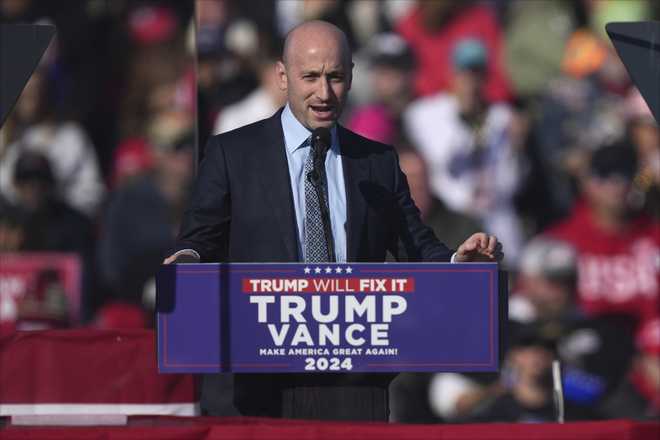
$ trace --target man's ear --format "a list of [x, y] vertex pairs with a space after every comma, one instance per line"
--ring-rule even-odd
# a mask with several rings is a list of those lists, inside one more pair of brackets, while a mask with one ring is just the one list
[[286, 67], [282, 61], [278, 61], [275, 66], [278, 86], [281, 91], [287, 91], [288, 87], [288, 79], [286, 71]]
[[350, 66], [348, 78], [348, 82], [347, 86], [348, 86], [347, 90], [350, 90], [351, 88], [353, 76], [354, 64], [351, 60]]

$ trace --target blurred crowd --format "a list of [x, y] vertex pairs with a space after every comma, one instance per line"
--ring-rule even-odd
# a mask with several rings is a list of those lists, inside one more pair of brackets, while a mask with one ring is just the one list
[[[341, 123], [362, 135], [396, 147], [413, 196], [424, 219], [444, 242], [453, 247], [471, 232], [485, 230], [503, 241], [510, 288], [508, 325], [501, 374], [401, 374], [392, 385], [392, 420], [403, 422], [554, 421], [551, 364], [556, 358], [562, 362], [567, 419], [638, 418], [660, 418], [660, 143], [657, 121], [629, 77], [604, 29], [607, 22], [658, 19], [659, 3], [642, 0], [502, 0], [498, 1], [440, 0], [190, 0], [68, 0], [64, 2], [0, 0], [0, 22], [55, 23], [58, 33], [0, 132], [0, 253], [50, 251], [77, 253], [82, 267], [82, 324], [106, 328], [150, 326], [155, 302], [154, 274], [173, 243], [196, 163], [208, 137], [272, 115], [286, 101], [273, 73], [286, 33], [303, 20], [320, 18], [344, 29], [354, 52], [354, 75], [349, 104]], [[48, 313], [49, 325], [64, 327], [76, 322], [61, 305]], [[48, 291], [48, 276], [34, 289]], [[18, 307], [16, 325], [36, 315], [22, 316]], [[46, 305], [50, 304], [42, 292], [33, 292]], [[0, 325], [4, 314], [0, 291]]]

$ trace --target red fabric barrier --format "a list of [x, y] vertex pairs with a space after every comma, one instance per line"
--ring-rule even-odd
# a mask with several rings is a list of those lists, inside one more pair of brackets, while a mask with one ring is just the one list
[[184, 420], [175, 418], [139, 419], [131, 418], [128, 427], [55, 428], [32, 428], [10, 427], [0, 432], [0, 440], [27, 439], [123, 439], [189, 439], [193, 440], [262, 439], [268, 440], [285, 439], [333, 440], [354, 438], [380, 440], [399, 439], [490, 440], [657, 440], [660, 435], [660, 423], [641, 423], [623, 420], [558, 424], [486, 424], [464, 425], [392, 425], [372, 423], [327, 423], [283, 420], [188, 418]]
[[0, 415], [25, 414], [70, 414], [74, 413], [109, 414], [166, 414], [189, 415], [197, 414], [196, 396], [193, 375], [158, 374], [157, 367], [155, 333], [149, 330], [105, 331], [84, 329], [80, 330], [21, 332], [0, 339]]

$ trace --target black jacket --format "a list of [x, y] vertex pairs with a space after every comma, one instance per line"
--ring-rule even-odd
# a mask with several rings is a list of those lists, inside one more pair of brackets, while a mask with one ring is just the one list
[[[303, 260], [298, 254], [295, 215], [280, 117], [281, 109], [272, 117], [211, 138], [207, 145], [189, 207], [185, 214], [177, 244], [177, 250], [191, 248], [199, 253], [203, 262], [231, 261], [236, 262], [293, 262]], [[383, 262], [388, 250], [397, 258], [412, 261], [449, 261], [452, 251], [438, 241], [432, 231], [421, 222], [419, 212], [410, 196], [406, 179], [399, 167], [398, 158], [393, 148], [367, 139], [339, 126], [338, 131], [347, 195], [347, 260], [351, 262]]]

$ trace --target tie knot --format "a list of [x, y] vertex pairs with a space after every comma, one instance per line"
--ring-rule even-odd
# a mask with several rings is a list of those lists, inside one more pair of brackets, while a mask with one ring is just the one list
[[311, 136], [310, 136], [307, 138], [294, 149], [293, 150], [293, 151], [297, 151], [305, 149], [307, 147], [311, 147]]

